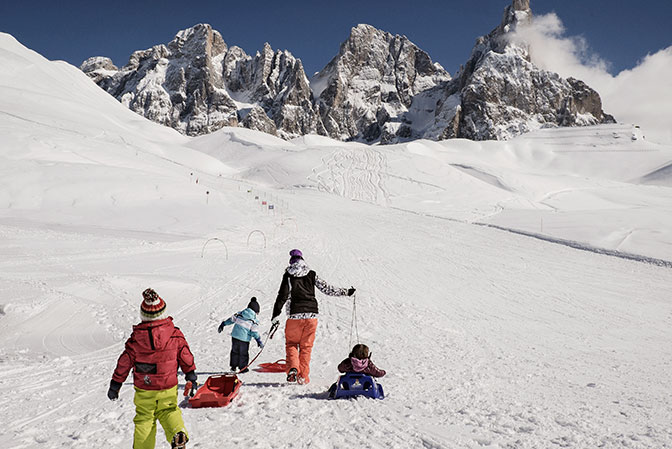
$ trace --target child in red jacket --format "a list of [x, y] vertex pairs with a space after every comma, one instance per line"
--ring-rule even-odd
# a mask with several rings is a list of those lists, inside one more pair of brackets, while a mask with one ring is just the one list
[[108, 399], [116, 400], [122, 384], [132, 368], [135, 392], [134, 403], [136, 407], [134, 442], [133, 449], [151, 449], [155, 448], [156, 420], [158, 419], [172, 448], [185, 448], [188, 436], [177, 401], [177, 371], [179, 366], [185, 374], [186, 380], [192, 382], [192, 389], [196, 389], [196, 379], [194, 357], [182, 332], [174, 326], [172, 317], [165, 317], [166, 303], [153, 289], [149, 288], [143, 292], [143, 301], [140, 308], [142, 322], [133, 327], [133, 331], [125, 345], [125, 349], [119, 358], [108, 391]]
[[344, 373], [351, 372], [368, 374], [374, 377], [383, 377], [387, 372], [376, 367], [370, 359], [369, 348], [363, 344], [356, 344], [353, 348], [348, 358], [344, 359], [338, 366], [339, 372]]

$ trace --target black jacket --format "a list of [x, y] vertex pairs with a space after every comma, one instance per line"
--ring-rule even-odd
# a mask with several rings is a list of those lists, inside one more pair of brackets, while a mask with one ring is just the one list
[[313, 270], [309, 270], [304, 261], [300, 261], [290, 266], [285, 270], [274, 306], [272, 318], [273, 319], [280, 315], [287, 300], [290, 300], [289, 315], [305, 313], [319, 313], [318, 304], [315, 295], [315, 286], [323, 293], [332, 296], [347, 296], [347, 288], [337, 288], [330, 285], [320, 278]]

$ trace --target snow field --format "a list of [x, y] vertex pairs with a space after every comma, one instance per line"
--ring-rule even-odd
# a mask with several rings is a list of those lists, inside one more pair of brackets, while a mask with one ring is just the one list
[[[283, 374], [245, 373], [240, 396], [226, 409], [183, 409], [195, 447], [220, 447], [232, 442], [260, 447], [341, 447], [348, 443], [368, 447], [429, 445], [436, 447], [538, 447], [549, 443], [569, 446], [652, 447], [669, 440], [670, 409], [664, 380], [669, 376], [670, 304], [663, 298], [671, 277], [668, 269], [591, 254], [482, 228], [394, 211], [382, 213], [376, 207], [340, 200], [325, 202], [318, 192], [300, 196], [307, 210], [297, 213], [297, 220], [310, 226], [288, 241], [272, 242], [265, 250], [230, 241], [228, 259], [212, 245], [200, 260], [200, 241], [162, 242], [140, 245], [130, 239], [88, 238], [79, 234], [45, 233], [43, 253], [56, 252], [23, 272], [28, 279], [68, 260], [71, 273], [55, 274], [45, 282], [58, 292], [77, 291], [77, 296], [108, 297], [84, 308], [106, 314], [116, 343], [100, 341], [98, 351], [80, 346], [90, 339], [87, 314], [51, 310], [51, 319], [76, 336], [74, 349], [56, 332], [44, 331], [49, 344], [3, 354], [5, 366], [2, 383], [7, 386], [18, 376], [26, 392], [12, 401], [13, 447], [129, 445], [133, 415], [131, 383], [124, 385], [119, 403], [103, 398], [114, 364], [132, 324], [137, 321], [137, 292], [149, 284], [163, 294], [177, 323], [185, 333], [197, 358], [198, 372], [217, 372], [228, 367], [229, 336], [215, 333], [218, 322], [244, 306], [252, 294], [260, 298], [262, 323], [269, 324], [271, 305], [288, 247], [311, 248], [306, 260], [332, 284], [356, 286], [359, 338], [371, 347], [376, 363], [390, 373], [382, 380], [387, 396], [383, 401], [328, 401], [324, 392], [336, 377], [336, 365], [348, 352], [352, 308], [349, 299], [320, 297], [322, 313], [313, 358], [312, 383], [304, 387], [285, 385]], [[92, 263], [90, 255], [64, 245], [50, 249], [54, 241], [82, 240], [92, 247], [107, 242], [113, 256]], [[284, 356], [280, 331], [259, 360], [273, 361]], [[33, 328], [33, 322], [10, 304], [4, 317], [23, 320], [17, 328]], [[339, 220], [336, 226], [330, 224], [321, 208], [328, 207]], [[25, 346], [27, 339], [2, 348]], [[15, 244], [35, 236], [16, 236]], [[2, 290], [14, 292], [6, 280]]]

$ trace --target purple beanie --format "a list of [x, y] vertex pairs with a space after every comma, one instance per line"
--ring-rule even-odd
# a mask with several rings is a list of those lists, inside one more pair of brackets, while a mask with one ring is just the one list
[[292, 264], [298, 261], [299, 260], [303, 259], [301, 250], [296, 249], [294, 249], [290, 251], [290, 259], [289, 263]]

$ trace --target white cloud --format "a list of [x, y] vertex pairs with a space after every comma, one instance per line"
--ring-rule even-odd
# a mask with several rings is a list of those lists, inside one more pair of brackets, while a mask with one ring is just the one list
[[672, 143], [672, 46], [645, 56], [636, 67], [621, 72], [614, 76], [608, 72], [609, 63], [591, 51], [585, 39], [577, 36], [566, 36], [564, 27], [558, 16], [552, 13], [535, 17], [531, 24], [519, 27], [512, 39], [529, 43], [531, 59], [538, 67], [555, 72], [564, 77], [573, 77], [584, 81], [601, 95], [605, 112], [612, 114], [620, 122], [638, 124], [642, 127], [648, 140]]

